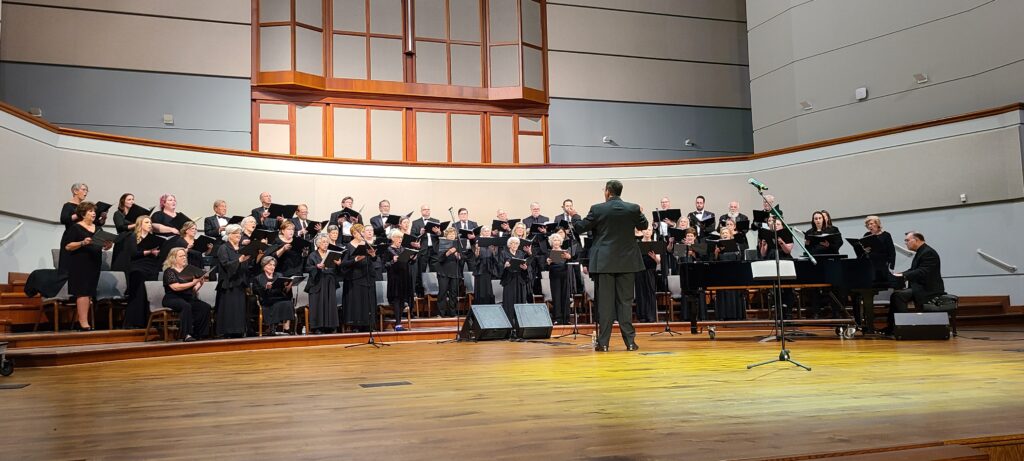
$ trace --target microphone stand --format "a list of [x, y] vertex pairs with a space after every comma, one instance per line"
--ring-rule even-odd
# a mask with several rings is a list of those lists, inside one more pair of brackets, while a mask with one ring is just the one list
[[[670, 317], [673, 309], [671, 297], [670, 296], [668, 306], [666, 310], [665, 319], [665, 327], [663, 331], [656, 332], [651, 334], [651, 336], [657, 336], [663, 334], [669, 334], [669, 336], [682, 335], [682, 333], [672, 330], [670, 324]], [[660, 234], [660, 221], [658, 222], [659, 228], [659, 236]], [[675, 257], [668, 253], [666, 256], [671, 257]], [[654, 213], [658, 213], [660, 218], [660, 214], [657, 209]], [[666, 279], [670, 276], [672, 274], [667, 274]], [[666, 238], [663, 235], [662, 238]]]
[[[461, 335], [461, 319], [458, 305], [458, 301], [457, 297], [455, 301], [456, 321], [456, 336], [452, 339], [442, 340], [437, 342], [436, 344], [457, 343], [464, 341]], [[455, 247], [460, 257], [460, 263], [461, 261], [461, 256], [465, 253], [461, 243], [461, 239], [456, 233], [456, 240]], [[454, 223], [456, 222], [455, 216], [453, 212], [453, 206], [448, 209], [452, 218], [451, 222]], [[462, 279], [460, 276], [457, 283], [461, 284]], [[460, 273], [461, 275], [461, 268], [459, 268]], [[441, 294], [439, 292], [439, 300]]]
[[[790, 352], [786, 347], [785, 320], [782, 310], [781, 289], [782, 280], [780, 270], [780, 251], [778, 243], [778, 229], [773, 224], [772, 229], [775, 248], [775, 279], [773, 289], [775, 301], [775, 326], [779, 332], [777, 338], [780, 342], [780, 352], [778, 358], [748, 365], [747, 370], [771, 363], [782, 362], [787, 362], [811, 372], [811, 368], [792, 360]], [[765, 203], [769, 203], [769, 209], [777, 221], [782, 222], [783, 226], [793, 234], [792, 228], [785, 222], [777, 209], [768, 202], [764, 195], [765, 188], [758, 187], [758, 193]], [[794, 244], [799, 245], [800, 249], [809, 254], [812, 264], [817, 264], [816, 259], [807, 252], [805, 246], [794, 238]]]

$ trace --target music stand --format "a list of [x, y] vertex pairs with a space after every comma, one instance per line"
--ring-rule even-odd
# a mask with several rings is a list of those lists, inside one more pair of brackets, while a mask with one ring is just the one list
[[[775, 247], [775, 253], [774, 264], [758, 265], [758, 270], [765, 272], [754, 272], [754, 280], [772, 280], [775, 305], [775, 327], [778, 332], [777, 338], [780, 342], [780, 352], [778, 358], [747, 365], [747, 369], [778, 362], [787, 362], [811, 372], [811, 368], [791, 359], [790, 353], [786, 346], [785, 319], [782, 312], [781, 287], [783, 277], [791, 279], [796, 277], [795, 266], [791, 260], [787, 260], [786, 269], [787, 274], [783, 274], [784, 270], [780, 260], [780, 251], [778, 247], [778, 229], [772, 225], [773, 236]], [[775, 207], [770, 206], [770, 211], [780, 223], [792, 233], [792, 229], [783, 220], [781, 215]], [[808, 255], [812, 263], [816, 264], [816, 260], [798, 240], [794, 238], [794, 244], [799, 246]], [[769, 203], [764, 196], [764, 191], [759, 186], [758, 191], [765, 203]], [[772, 266], [774, 266], [774, 274], [771, 273]], [[756, 267], [752, 265], [752, 272]]]
[[[571, 302], [574, 302], [576, 293], [575, 269], [574, 266], [579, 267], [580, 263], [576, 261], [572, 262], [566, 263], [568, 270], [569, 298]], [[556, 339], [560, 339], [567, 336], [572, 336], [574, 340], [578, 335], [584, 335], [579, 331], [578, 322], [579, 310], [573, 306], [573, 328], [571, 332], [553, 337]]]

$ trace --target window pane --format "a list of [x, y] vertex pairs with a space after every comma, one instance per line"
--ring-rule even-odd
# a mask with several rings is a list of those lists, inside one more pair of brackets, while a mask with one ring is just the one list
[[370, 33], [402, 35], [402, 27], [402, 15], [401, 0], [370, 0]]
[[442, 84], [447, 85], [447, 60], [446, 45], [442, 43], [418, 41], [416, 43], [416, 82], [423, 83]]
[[544, 72], [542, 54], [540, 50], [524, 46], [523, 49], [523, 64], [524, 86], [535, 89], [541, 90], [545, 90], [544, 81]]
[[512, 163], [513, 159], [513, 118], [510, 116], [490, 116], [490, 136], [491, 158], [491, 163]]
[[377, 38], [371, 38], [370, 42], [371, 56], [370, 60], [371, 68], [370, 79], [374, 80], [395, 81], [404, 81], [404, 76], [403, 67], [404, 56], [402, 48], [402, 41], [399, 39]]
[[416, 112], [416, 121], [417, 157], [417, 162], [447, 162], [447, 115], [443, 113]]
[[415, 0], [415, 33], [416, 37], [446, 39], [445, 20], [445, 0]]
[[323, 27], [323, 6], [321, 0], [296, 0], [296, 22], [318, 27]]
[[296, 154], [302, 156], [323, 157], [323, 106], [296, 106]]
[[480, 42], [480, 21], [479, 0], [450, 0], [450, 26], [451, 40], [458, 40], [465, 41]]
[[366, 58], [366, 38], [359, 36], [334, 35], [333, 48], [333, 77], [338, 78], [361, 79], [367, 79]]
[[366, 32], [366, 23], [365, 0], [334, 0], [333, 7], [333, 29], [338, 30], [356, 32]]
[[517, 13], [517, 4], [516, 0], [489, 0], [489, 19], [490, 37], [492, 42], [517, 42], [519, 38], [518, 35], [518, 25], [519, 19]]
[[371, 155], [373, 160], [395, 160], [399, 161], [404, 159], [403, 150], [403, 112], [392, 110], [371, 110]]
[[261, 152], [284, 154], [290, 154], [290, 126], [283, 124], [259, 124], [259, 131], [258, 150]]
[[542, 46], [541, 9], [539, 3], [532, 0], [522, 0], [522, 36], [523, 42], [529, 43], [538, 46]]
[[265, 22], [291, 21], [291, 17], [290, 0], [260, 0], [259, 5], [259, 22]]
[[451, 117], [452, 161], [464, 163], [478, 163], [482, 161], [481, 119], [480, 115], [452, 114]]
[[333, 119], [334, 127], [334, 158], [366, 159], [366, 109], [335, 107]]
[[276, 26], [272, 27], [260, 27], [260, 71], [266, 72], [271, 71], [291, 71], [291, 35], [289, 26]]
[[269, 120], [275, 120], [288, 121], [288, 106], [284, 104], [259, 104], [259, 115], [260, 119]]
[[481, 46], [463, 45], [451, 45], [452, 73], [452, 85], [478, 87], [482, 86], [481, 51]]
[[542, 131], [541, 117], [535, 117], [519, 116], [519, 131], [530, 131], [537, 132]]
[[515, 87], [520, 86], [518, 46], [512, 45], [490, 47], [491, 63], [490, 70], [492, 87]]
[[543, 163], [544, 159], [544, 152], [543, 137], [534, 135], [519, 135], [519, 163]]
[[323, 76], [323, 37], [322, 33], [300, 27], [296, 27], [296, 71]]

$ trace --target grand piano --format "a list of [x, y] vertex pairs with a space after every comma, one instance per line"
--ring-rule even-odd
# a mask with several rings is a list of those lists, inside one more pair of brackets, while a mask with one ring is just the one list
[[[797, 278], [782, 281], [782, 288], [835, 288], [842, 292], [858, 293], [857, 302], [853, 307], [857, 322], [867, 334], [873, 330], [873, 298], [879, 288], [875, 286], [875, 272], [870, 259], [849, 259], [842, 255], [818, 255], [816, 265], [808, 259], [793, 259]], [[773, 286], [771, 281], [753, 280], [750, 261], [719, 261], [713, 262], [699, 261], [679, 264], [680, 285], [684, 293], [733, 289], [765, 289]], [[831, 292], [831, 302], [842, 304]]]

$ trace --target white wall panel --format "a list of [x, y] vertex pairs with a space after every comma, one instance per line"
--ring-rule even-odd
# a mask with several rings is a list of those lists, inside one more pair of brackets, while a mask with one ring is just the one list
[[176, 0], [172, 1], [160, 0], [19, 0], [19, 3], [88, 9], [124, 13], [129, 13], [192, 19], [203, 21], [209, 21], [230, 22], [247, 24], [251, 23], [251, 0]]
[[[681, 16], [689, 16], [738, 21], [744, 21], [746, 17], [746, 6], [742, 0], [631, 0], [627, 2], [620, 0], [550, 0], [548, 4], [563, 4], [587, 7], [615, 9]], [[769, 0], [756, 0], [760, 2]]]

